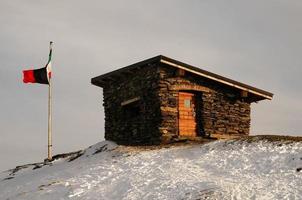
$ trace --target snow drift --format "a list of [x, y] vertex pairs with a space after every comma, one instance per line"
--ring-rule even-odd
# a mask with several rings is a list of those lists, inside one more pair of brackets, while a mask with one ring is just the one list
[[205, 144], [191, 144], [175, 146], [167, 146], [163, 148], [145, 148], [120, 146], [108, 141], [98, 143], [85, 150], [59, 156], [52, 163], [39, 163], [17, 167], [18, 168], [0, 173], [0, 199], [8, 200], [19, 199], [111, 199], [218, 199], [302, 199], [302, 142], [283, 142], [260, 140], [232, 140], [230, 141], [217, 141]]

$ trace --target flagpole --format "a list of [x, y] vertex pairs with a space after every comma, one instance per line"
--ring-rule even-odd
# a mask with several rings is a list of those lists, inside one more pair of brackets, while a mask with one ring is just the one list
[[48, 94], [48, 160], [51, 161], [52, 159], [52, 112], [51, 114], [52, 106], [51, 102], [52, 94], [51, 85], [51, 81], [49, 81]]
[[[52, 83], [51, 78], [47, 73], [49, 83], [48, 90], [48, 161], [51, 161], [52, 159]], [[52, 43], [54, 42], [50, 42], [50, 52], [52, 49]]]

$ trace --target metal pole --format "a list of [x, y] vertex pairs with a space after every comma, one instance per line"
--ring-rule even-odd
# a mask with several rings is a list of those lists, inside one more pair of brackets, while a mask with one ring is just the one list
[[[51, 161], [52, 159], [52, 87], [51, 80], [50, 76], [48, 82], [49, 80], [48, 101], [48, 160]], [[50, 50], [52, 47], [52, 41], [50, 44]], [[48, 74], [47, 75], [48, 77]]]
[[51, 89], [51, 82], [50, 80], [52, 79], [49, 79], [49, 83], [48, 98], [48, 159], [49, 161], [52, 160], [52, 118], [51, 107], [52, 109], [51, 105], [52, 107], [51, 100], [52, 95], [51, 92], [52, 92]]

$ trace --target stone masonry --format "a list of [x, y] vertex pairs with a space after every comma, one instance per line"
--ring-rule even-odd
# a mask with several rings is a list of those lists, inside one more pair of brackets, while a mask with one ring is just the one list
[[[213, 134], [230, 135], [248, 135], [250, 124], [250, 102], [248, 98], [241, 97], [240, 90], [216, 82], [187, 72], [183, 75], [179, 75], [177, 69], [162, 63], [156, 63], [143, 66], [138, 70], [112, 78], [103, 86], [105, 117], [105, 139], [115, 141], [120, 144], [136, 145], [137, 144], [157, 144], [161, 143], [172, 142], [178, 139], [178, 91], [188, 91], [196, 94], [196, 108], [198, 136], [203, 137], [207, 137]], [[122, 105], [125, 101], [137, 98], [135, 102], [126, 105]]]

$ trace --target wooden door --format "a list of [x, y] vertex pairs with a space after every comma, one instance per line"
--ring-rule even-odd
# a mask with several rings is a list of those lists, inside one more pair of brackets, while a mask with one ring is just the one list
[[181, 92], [179, 92], [179, 118], [179, 134], [180, 136], [184, 136], [195, 137], [196, 135], [196, 121], [195, 102], [195, 97], [193, 93]]

